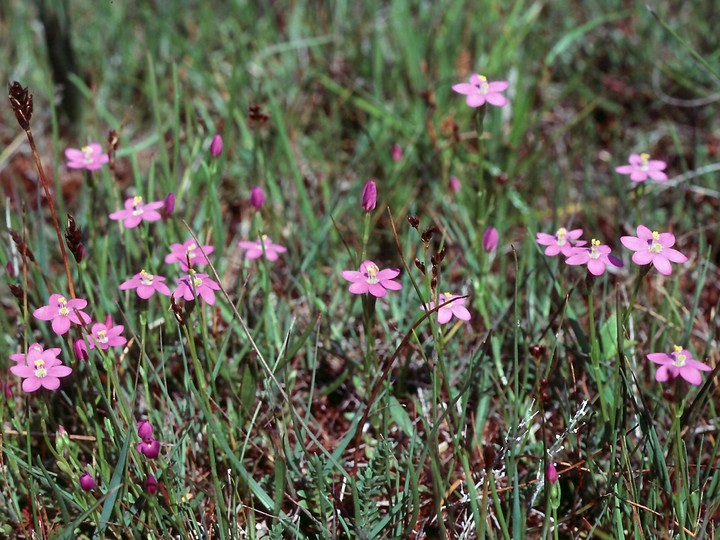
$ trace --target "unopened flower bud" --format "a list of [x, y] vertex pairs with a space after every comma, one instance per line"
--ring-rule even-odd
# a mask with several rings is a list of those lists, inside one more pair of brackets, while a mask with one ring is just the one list
[[81, 475], [79, 479], [79, 483], [81, 487], [84, 491], [91, 491], [95, 486], [95, 481], [93, 477], [86, 471]]
[[213, 138], [210, 147], [210, 152], [212, 156], [216, 158], [220, 156], [222, 152], [223, 148], [223, 140], [221, 134], [216, 134]]
[[558, 480], [558, 473], [555, 465], [551, 462], [552, 463], [548, 463], [546, 470], [546, 479], [549, 484], [554, 485]]
[[449, 187], [451, 191], [455, 193], [459, 192], [461, 188], [461, 184], [459, 180], [456, 176], [451, 176], [449, 179]]
[[77, 339], [73, 345], [73, 351], [76, 358], [81, 361], [84, 361], [88, 359], [88, 352], [86, 342], [82, 339]]
[[266, 196], [264, 190], [259, 186], [254, 186], [251, 188], [250, 199], [250, 203], [254, 208], [259, 210], [264, 204], [266, 200]]
[[149, 474], [146, 480], [145, 485], [145, 490], [148, 494], [153, 495], [157, 492], [158, 486], [157, 480], [155, 478], [153, 474]]
[[167, 194], [164, 203], [164, 211], [165, 217], [170, 217], [174, 213], [175, 205], [175, 193], [171, 192]]
[[368, 180], [364, 187], [362, 191], [361, 204], [362, 209], [367, 213], [368, 213], [374, 210], [376, 206], [377, 196], [377, 190], [375, 182], [372, 180]]
[[485, 231], [483, 235], [483, 247], [485, 251], [490, 252], [494, 250], [497, 246], [499, 242], [499, 237], [497, 229], [493, 227], [488, 227]]
[[392, 148], [392, 157], [393, 161], [397, 162], [401, 160], [403, 156], [403, 151], [401, 146], [397, 144], [394, 144]]
[[137, 432], [139, 437], [144, 440], [152, 437], [153, 431], [153, 427], [148, 420], [139, 420], [137, 427]]

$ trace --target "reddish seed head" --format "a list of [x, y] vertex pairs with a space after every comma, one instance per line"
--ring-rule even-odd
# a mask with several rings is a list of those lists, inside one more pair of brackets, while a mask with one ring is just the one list
[[368, 180], [365, 185], [362, 191], [361, 202], [361, 206], [364, 211], [368, 213], [374, 210], [376, 206], [377, 196], [377, 190], [375, 182], [372, 180]]

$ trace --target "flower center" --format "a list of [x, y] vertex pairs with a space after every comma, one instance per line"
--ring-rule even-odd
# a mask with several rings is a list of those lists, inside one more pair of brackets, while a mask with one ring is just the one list
[[641, 169], [644, 171], [648, 170], [648, 164], [650, 156], [648, 153], [642, 153], [640, 154], [641, 160]]
[[591, 246], [589, 256], [590, 258], [595, 259], [599, 258], [601, 254], [597, 249], [600, 245], [600, 241], [596, 239], [592, 239], [591, 244]]
[[195, 288], [199, 288], [202, 284], [203, 283], [202, 279], [196, 276], [192, 276], [192, 282]]
[[559, 228], [556, 233], [557, 245], [560, 246], [564, 246], [566, 243], [567, 230], [564, 228]]
[[104, 344], [108, 342], [109, 341], [106, 335], [107, 331], [105, 330], [101, 330], [97, 332], [97, 334], [96, 339], [98, 343]]
[[379, 271], [379, 267], [376, 264], [372, 263], [367, 265], [365, 269], [368, 276], [366, 280], [367, 284], [375, 284], [379, 282], [376, 276]]
[[490, 85], [487, 83], [487, 79], [485, 76], [479, 75], [479, 84], [476, 85], [480, 94], [486, 94]]
[[652, 231], [652, 240], [647, 241], [650, 244], [649, 251], [653, 253], [660, 253], [664, 247], [659, 243], [659, 233], [656, 231]]
[[67, 299], [61, 296], [57, 299], [59, 310], [59, 314], [62, 316], [66, 316], [69, 314], [69, 310], [67, 307]]
[[683, 354], [681, 354], [683, 350], [681, 346], [675, 345], [674, 347], [674, 351], [672, 355], [674, 358], [673, 366], [678, 367], [682, 367], [685, 365], [687, 357]]
[[86, 163], [91, 163], [94, 161], [93, 156], [93, 152], [92, 148], [88, 146], [83, 146], [81, 150], [83, 154], [83, 161]]
[[44, 378], [47, 374], [47, 369], [45, 368], [45, 364], [44, 360], [40, 359], [38, 359], [34, 361], [35, 369], [34, 373], [35, 377], [42, 378]]
[[142, 269], [140, 273], [141, 280], [142, 284], [148, 286], [152, 285], [153, 279], [154, 279], [154, 275], [150, 274], [143, 269]]
[[141, 196], [137, 196], [133, 198], [133, 215], [136, 216], [141, 215], [143, 212], [142, 205], [143, 207], [143, 200]]

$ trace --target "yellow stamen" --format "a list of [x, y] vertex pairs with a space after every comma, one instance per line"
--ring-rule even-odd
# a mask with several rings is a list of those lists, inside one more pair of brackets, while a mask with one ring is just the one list
[[379, 269], [377, 265], [373, 263], [369, 263], [371, 264], [366, 265], [366, 271], [368, 275], [367, 283], [372, 284], [378, 283], [376, 276], [379, 271]]

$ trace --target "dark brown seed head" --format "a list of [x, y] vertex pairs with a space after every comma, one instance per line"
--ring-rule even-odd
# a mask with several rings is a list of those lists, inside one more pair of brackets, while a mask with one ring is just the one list
[[417, 230], [419, 226], [419, 219], [417, 216], [413, 215], [408, 215], [407, 219], [410, 225]]
[[30, 122], [33, 111], [33, 96], [28, 91], [28, 87], [23, 87], [19, 82], [15, 81], [8, 84], [9, 98], [12, 108], [21, 127], [26, 131], [30, 130]]
[[417, 258], [415, 258], [414, 261], [415, 266], [421, 271], [423, 275], [426, 273], [426, 267], [424, 262], [422, 262]]

